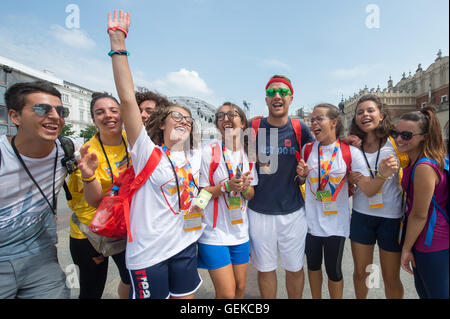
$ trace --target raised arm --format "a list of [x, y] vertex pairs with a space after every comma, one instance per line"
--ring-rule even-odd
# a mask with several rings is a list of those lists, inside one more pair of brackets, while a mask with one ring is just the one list
[[[141, 131], [143, 125], [139, 109], [136, 101], [133, 81], [126, 54], [111, 54], [115, 85], [120, 101], [121, 114], [123, 119], [128, 141], [130, 145], [130, 148], [132, 148]], [[130, 14], [120, 10], [118, 15], [116, 10], [113, 17], [109, 11], [108, 14], [108, 32], [110, 39], [111, 47], [111, 51], [126, 51], [125, 38], [130, 26]]]

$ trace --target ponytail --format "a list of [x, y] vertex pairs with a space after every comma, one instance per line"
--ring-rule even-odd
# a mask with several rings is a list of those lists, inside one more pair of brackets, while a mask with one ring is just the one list
[[446, 151], [440, 123], [435, 113], [435, 108], [431, 106], [426, 106], [416, 112], [412, 112], [404, 114], [399, 119], [418, 122], [419, 127], [424, 134], [424, 139], [422, 149], [424, 156], [434, 159], [438, 164], [440, 168], [443, 169], [445, 160]]

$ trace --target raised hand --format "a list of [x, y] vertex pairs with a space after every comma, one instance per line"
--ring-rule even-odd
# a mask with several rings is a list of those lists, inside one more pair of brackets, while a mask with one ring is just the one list
[[112, 16], [111, 12], [108, 12], [108, 34], [112, 37], [116, 37], [124, 39], [126, 36], [128, 32], [130, 25], [130, 14], [127, 12], [125, 13], [121, 10], [120, 9], [119, 14], [117, 14], [117, 10], [114, 10], [114, 15]]
[[385, 177], [389, 177], [397, 172], [399, 168], [399, 164], [397, 159], [396, 158], [393, 154], [390, 154], [390, 155], [383, 159], [380, 163], [379, 171], [381, 175]]
[[94, 153], [89, 153], [88, 148], [89, 150], [90, 144], [85, 144], [87, 145], [83, 145], [80, 149], [80, 153], [81, 157], [78, 161], [78, 167], [80, 170], [82, 178], [86, 179], [92, 177], [95, 173], [96, 170], [98, 166], [98, 159], [96, 154]]

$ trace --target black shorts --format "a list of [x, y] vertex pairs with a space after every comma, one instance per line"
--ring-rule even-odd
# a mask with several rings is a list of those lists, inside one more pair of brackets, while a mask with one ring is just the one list
[[313, 271], [321, 270], [323, 257], [325, 260], [325, 266], [327, 275], [330, 280], [336, 282], [342, 280], [342, 261], [345, 239], [345, 237], [338, 236], [322, 237], [312, 235], [308, 232], [306, 239], [306, 243], [305, 252], [307, 260], [308, 270]]

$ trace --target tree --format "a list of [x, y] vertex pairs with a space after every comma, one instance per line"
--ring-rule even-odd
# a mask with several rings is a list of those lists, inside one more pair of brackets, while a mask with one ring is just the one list
[[90, 139], [97, 133], [97, 129], [95, 125], [89, 124], [91, 125], [85, 126], [87, 127], [80, 131], [80, 137], [84, 138], [85, 143], [86, 142]]
[[69, 136], [67, 137], [73, 136], [76, 132], [72, 130], [73, 126], [73, 125], [68, 123], [67, 125], [66, 123], [62, 130], [60, 134], [62, 136]]

